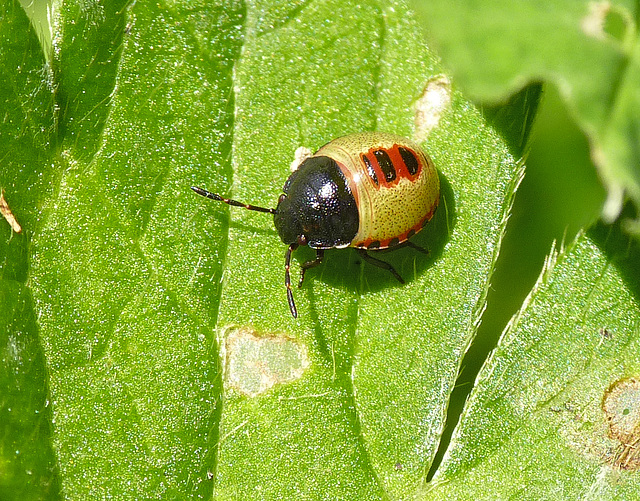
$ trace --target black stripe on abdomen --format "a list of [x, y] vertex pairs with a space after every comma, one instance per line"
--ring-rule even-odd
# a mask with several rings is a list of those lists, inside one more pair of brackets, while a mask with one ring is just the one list
[[381, 149], [373, 152], [374, 155], [384, 175], [387, 182], [392, 182], [396, 177], [396, 171], [394, 166], [389, 156], [385, 150]]
[[377, 177], [376, 173], [369, 159], [365, 154], [362, 154], [361, 157], [365, 164], [369, 177], [373, 180], [377, 187], [378, 185], [379, 187], [379, 181]]
[[402, 147], [398, 147], [398, 150], [410, 175], [414, 175], [418, 172], [419, 168], [419, 164], [418, 160], [412, 151], [408, 149]]

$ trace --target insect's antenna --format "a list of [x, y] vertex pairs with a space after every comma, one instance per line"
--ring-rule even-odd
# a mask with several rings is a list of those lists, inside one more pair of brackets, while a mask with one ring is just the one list
[[298, 243], [292, 243], [288, 248], [285, 255], [285, 285], [287, 289], [287, 297], [291, 313], [294, 318], [297, 318], [297, 310], [295, 304], [291, 287], [290, 272], [290, 263], [292, 252], [298, 247]]
[[220, 195], [210, 192], [202, 188], [192, 186], [191, 189], [198, 194], [204, 197], [214, 200], [223, 202], [231, 206], [241, 207], [246, 209], [255, 211], [268, 213], [275, 214], [275, 209], [261, 207], [243, 203], [230, 199], [221, 197]]

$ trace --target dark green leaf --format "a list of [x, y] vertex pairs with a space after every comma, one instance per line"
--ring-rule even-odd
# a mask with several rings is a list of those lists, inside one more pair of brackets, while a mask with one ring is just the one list
[[42, 215], [40, 208], [52, 194], [50, 183], [57, 177], [50, 162], [52, 146], [55, 142], [53, 95], [50, 74], [36, 35], [19, 3], [8, 1], [0, 4], [0, 89], [0, 106], [2, 119], [0, 123], [0, 185], [9, 208], [23, 231], [15, 234], [4, 219], [0, 220], [0, 498], [8, 500], [39, 499], [55, 499], [59, 486], [51, 438], [51, 407], [48, 398], [48, 384], [46, 363], [40, 341], [35, 309], [29, 288], [25, 286], [29, 273], [29, 243], [34, 230], [39, 226]]

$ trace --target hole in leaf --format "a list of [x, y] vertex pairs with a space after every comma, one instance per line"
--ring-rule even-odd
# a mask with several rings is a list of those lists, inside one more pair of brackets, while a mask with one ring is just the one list
[[627, 10], [617, 6], [612, 5], [609, 1], [602, 1], [600, 2], [590, 2], [588, 6], [589, 12], [581, 19], [581, 27], [584, 33], [593, 38], [600, 39], [612, 39], [617, 41], [622, 44], [625, 44], [633, 24], [633, 18]]

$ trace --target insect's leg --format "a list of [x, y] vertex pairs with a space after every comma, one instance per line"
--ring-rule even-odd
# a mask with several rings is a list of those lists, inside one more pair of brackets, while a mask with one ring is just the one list
[[294, 300], [293, 295], [291, 288], [290, 273], [290, 267], [291, 255], [294, 250], [298, 247], [298, 243], [292, 243], [288, 248], [285, 255], [285, 285], [287, 289], [287, 298], [291, 313], [294, 318], [297, 318], [297, 311]]
[[408, 240], [406, 242], [402, 244], [402, 246], [406, 246], [424, 254], [428, 255], [430, 254], [429, 250], [422, 247]]
[[373, 265], [378, 267], [389, 271], [402, 285], [406, 282], [403, 279], [393, 267], [392, 265], [386, 262], [373, 257], [369, 255], [365, 249], [357, 248], [358, 253], [361, 255], [364, 260]]
[[429, 250], [422, 247], [416, 244], [409, 240], [405, 240], [405, 241], [392, 247], [388, 247], [383, 249], [375, 250], [379, 253], [384, 253], [394, 251], [405, 247], [409, 247], [417, 251], [428, 255], [430, 254]]
[[312, 260], [306, 262], [301, 265], [301, 273], [299, 282], [298, 287], [302, 286], [306, 270], [318, 266], [322, 261], [324, 257], [324, 249], [316, 249], [316, 259]]

